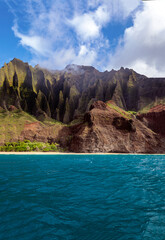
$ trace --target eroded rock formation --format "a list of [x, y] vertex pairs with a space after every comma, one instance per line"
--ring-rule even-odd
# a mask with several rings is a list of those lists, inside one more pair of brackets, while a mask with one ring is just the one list
[[151, 129], [155, 132], [165, 137], [165, 105], [161, 104], [152, 108], [146, 113], [142, 114], [138, 114], [137, 117], [140, 120], [149, 128]]
[[151, 153], [162, 152], [165, 150], [163, 144], [160, 140], [158, 135], [148, 128], [140, 121], [133, 116], [129, 115], [125, 112], [125, 116], [123, 110], [118, 108], [116, 110], [113, 108], [102, 102], [98, 101], [92, 106], [90, 111], [85, 114], [83, 123], [72, 127], [72, 138], [69, 146], [69, 150], [75, 152], [104, 152], [111, 153], [109, 152], [124, 153]]
[[18, 59], [13, 59], [13, 60], [0, 69], [0, 106], [7, 111], [11, 105], [19, 109], [29, 113], [41, 119], [47, 116], [62, 122], [67, 123], [71, 121], [76, 117], [88, 111], [92, 103], [98, 100], [105, 102], [112, 99], [119, 107], [127, 111], [139, 111], [151, 105], [157, 104], [161, 101], [165, 102], [165, 78], [148, 78], [135, 72], [134, 70], [121, 68], [118, 72], [114, 70], [101, 72], [92, 67], [72, 65], [67, 66], [63, 71], [52, 71], [38, 67], [38, 65], [34, 68], [27, 63], [25, 63]]

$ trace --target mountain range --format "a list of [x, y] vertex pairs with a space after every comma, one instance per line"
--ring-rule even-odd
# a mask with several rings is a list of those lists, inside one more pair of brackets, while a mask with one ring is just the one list
[[165, 118], [165, 78], [149, 78], [134, 71], [128, 68], [124, 69], [100, 72], [93, 67], [89, 66], [68, 65], [64, 70], [59, 71], [49, 70], [42, 68], [38, 65], [34, 67], [15, 58], [10, 62], [4, 65], [0, 70], [0, 144], [4, 144], [8, 141], [28, 140], [32, 141], [53, 142], [58, 142], [65, 150], [73, 152], [107, 152], [160, 153], [165, 152], [165, 146], [164, 142], [165, 132], [164, 122]]
[[93, 67], [87, 66], [68, 65], [63, 71], [51, 71], [41, 68], [37, 64], [34, 68], [27, 63], [25, 63], [18, 59], [13, 59], [12, 61], [4, 65], [0, 70], [0, 106], [7, 110], [11, 105], [35, 116], [40, 119], [47, 116], [62, 122], [67, 123], [80, 116], [89, 110], [91, 104], [98, 100], [105, 102], [112, 99], [119, 107], [127, 111], [144, 112], [154, 106], [165, 102], [165, 78], [148, 78], [135, 72], [134, 70], [121, 68], [120, 70], [116, 71], [115, 70], [100, 72]]

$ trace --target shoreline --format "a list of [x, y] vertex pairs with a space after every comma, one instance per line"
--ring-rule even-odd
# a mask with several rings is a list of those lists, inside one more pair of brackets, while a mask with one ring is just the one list
[[95, 153], [75, 153], [67, 152], [69, 153], [63, 152], [65, 153], [61, 152], [0, 152], [0, 155], [165, 155], [165, 153], [160, 154], [158, 153], [159, 154], [154, 153], [156, 154], [135, 153], [101, 153], [103, 152]]

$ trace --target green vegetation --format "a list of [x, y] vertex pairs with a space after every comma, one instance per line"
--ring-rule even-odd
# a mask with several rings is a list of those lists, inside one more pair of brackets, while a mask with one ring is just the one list
[[38, 152], [38, 151], [43, 152], [58, 152], [63, 150], [61, 149], [60, 149], [58, 144], [54, 143], [50, 144], [49, 143], [35, 142], [31, 142], [28, 140], [24, 140], [26, 141], [22, 141], [7, 143], [5, 143], [5, 145], [0, 147], [0, 151], [5, 152]]
[[55, 126], [65, 126], [67, 125], [63, 123], [54, 119], [48, 117], [44, 119], [43, 119], [42, 123], [45, 125], [50, 126], [54, 125]]
[[132, 117], [130, 113], [123, 110], [117, 106], [113, 104], [109, 103], [107, 103], [108, 106], [112, 109], [113, 109], [119, 113], [125, 118], [127, 119], [131, 119]]
[[[12, 106], [36, 116], [38, 120], [43, 122], [47, 117], [52, 118], [67, 124], [71, 122], [76, 115], [83, 114], [88, 111], [91, 103], [97, 100], [107, 101], [112, 100], [122, 109], [133, 111], [147, 112], [151, 107], [165, 102], [165, 81], [161, 79], [150, 78], [146, 78], [137, 74], [133, 70], [121, 68], [119, 71], [114, 71], [101, 73], [92, 67], [79, 66], [80, 73], [72, 74], [71, 72], [55, 71], [49, 71], [38, 66], [34, 68], [27, 63], [25, 63], [18, 59], [13, 59], [13, 60], [0, 69], [0, 106], [7, 111]], [[135, 115], [135, 113], [127, 114], [114, 106], [110, 106], [129, 119], [132, 114]], [[0, 135], [5, 134], [0, 131]]]
[[[24, 140], [28, 131], [25, 127], [32, 123], [32, 127], [33, 135], [35, 135], [35, 131], [37, 134], [37, 128], [42, 129], [44, 130], [46, 135], [45, 142], [47, 137], [52, 137], [54, 138], [58, 136], [59, 132], [63, 126], [67, 126], [66, 125], [51, 118], [45, 118], [43, 122], [39, 121], [34, 117], [22, 111], [16, 109], [16, 110], [9, 112], [11, 111], [5, 111], [4, 109], [0, 108], [0, 145], [2, 145], [8, 142], [18, 141], [20, 139]], [[34, 129], [33, 131], [33, 126], [38, 126]], [[42, 136], [42, 132], [40, 129], [40, 133]], [[23, 135], [23, 138], [19, 137]], [[39, 125], [34, 125], [37, 124]], [[23, 132], [26, 131], [25, 133]]]
[[127, 113], [128, 113], [135, 116], [137, 115], [137, 112], [133, 111], [127, 111]]
[[8, 142], [12, 139], [17, 139], [20, 135], [24, 128], [25, 124], [30, 123], [38, 122], [36, 118], [32, 116], [27, 113], [18, 110], [10, 112], [4, 110], [0, 110], [0, 143], [7, 142]]
[[67, 125], [70, 126], [71, 126], [83, 123], [84, 120], [83, 115], [81, 116], [77, 119], [75, 119], [71, 122]]
[[156, 99], [155, 102], [153, 102], [147, 105], [143, 108], [139, 110], [140, 115], [141, 114], [144, 114], [150, 111], [150, 109], [156, 106], [161, 104], [164, 105], [165, 104], [165, 100], [163, 97], [162, 99], [160, 98], [161, 99]]

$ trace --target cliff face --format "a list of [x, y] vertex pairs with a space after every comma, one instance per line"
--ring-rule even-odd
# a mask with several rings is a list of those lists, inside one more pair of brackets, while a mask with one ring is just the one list
[[102, 102], [98, 101], [91, 106], [91, 110], [85, 114], [83, 123], [72, 127], [72, 138], [69, 146], [69, 150], [75, 152], [104, 152], [111, 153], [109, 152], [122, 153], [159, 153], [164, 152], [165, 148], [158, 135], [148, 128], [141, 122], [134, 117], [123, 110], [119, 108], [114, 104], [106, 104]]
[[142, 114], [138, 114], [137, 118], [143, 122], [147, 127], [151, 129], [155, 132], [165, 137], [165, 105], [160, 104], [152, 108], [146, 113]]
[[76, 117], [88, 111], [92, 103], [98, 100], [104, 101], [112, 100], [120, 107], [126, 110], [133, 111], [138, 111], [148, 107], [154, 106], [160, 102], [165, 103], [165, 79], [148, 78], [142, 75], [138, 74], [133, 70], [121, 68], [119, 71], [101, 72], [92, 67], [69, 65], [62, 71], [49, 71], [38, 66], [34, 68], [18, 59], [15, 59], [0, 69], [0, 106], [8, 111], [11, 105], [15, 106], [17, 109], [21, 109], [41, 119], [47, 116], [66, 123], [70, 122]]
[[[60, 144], [60, 146], [70, 152], [89, 152], [93, 153], [98, 152], [111, 153], [109, 152], [124, 153], [165, 153], [165, 148], [164, 135], [158, 131], [160, 129], [156, 127], [161, 123], [160, 113], [154, 113], [157, 118], [150, 118], [154, 115], [144, 115], [143, 117], [150, 116], [147, 120], [144, 118], [140, 121], [133, 115], [120, 108], [112, 101], [105, 103], [101, 101], [97, 101], [92, 104], [88, 112], [84, 114], [83, 118], [75, 120], [75, 122], [69, 125], [65, 125], [47, 118], [43, 123], [30, 115], [22, 111], [17, 110], [14, 106], [10, 107], [10, 111], [8, 112], [3, 109], [0, 109], [0, 146], [7, 142], [11, 142], [21, 140], [25, 140], [54, 143], [55, 142]], [[150, 124], [152, 123], [151, 127], [155, 127], [155, 132], [154, 132], [146, 126], [146, 122]], [[164, 132], [163, 121], [161, 126]], [[153, 114], [153, 112], [149, 113]]]

